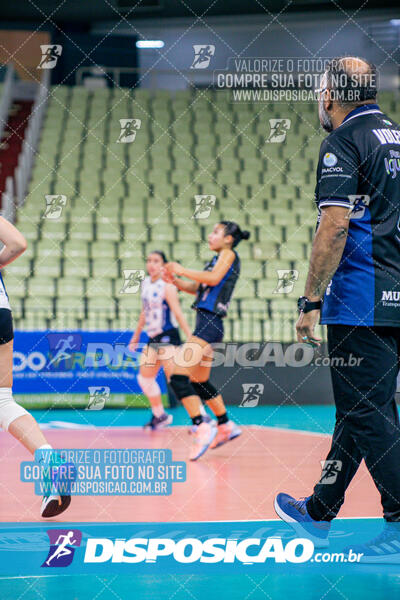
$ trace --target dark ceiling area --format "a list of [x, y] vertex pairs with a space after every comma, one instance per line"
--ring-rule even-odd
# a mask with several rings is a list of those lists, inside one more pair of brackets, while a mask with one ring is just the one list
[[3, 21], [16, 22], [42, 22], [47, 19], [48, 23], [74, 22], [79, 23], [109, 20], [119, 20], [123, 18], [159, 18], [190, 17], [199, 16], [204, 17], [247, 14], [283, 14], [310, 10], [314, 12], [318, 10], [338, 12], [353, 10], [359, 10], [358, 14], [370, 9], [385, 9], [398, 7], [395, 13], [399, 13], [398, 2], [373, 0], [266, 0], [190, 0], [184, 2], [179, 0], [68, 0], [64, 2], [57, 0], [18, 0], [13, 2], [2, 2], [0, 6], [0, 16]]

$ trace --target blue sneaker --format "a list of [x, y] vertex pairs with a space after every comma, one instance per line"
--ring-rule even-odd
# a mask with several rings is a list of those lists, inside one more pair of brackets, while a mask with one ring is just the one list
[[380, 535], [364, 544], [356, 544], [352, 546], [347, 546], [343, 551], [348, 554], [347, 558], [349, 562], [367, 563], [371, 564], [375, 563], [390, 564], [400, 564], [400, 523], [386, 522], [383, 530]]
[[324, 521], [316, 521], [312, 519], [307, 510], [306, 505], [309, 497], [298, 500], [287, 494], [283, 493], [279, 493], [274, 500], [274, 507], [277, 514], [280, 518], [291, 526], [299, 537], [305, 537], [313, 542], [316, 549], [329, 546], [328, 536], [330, 528], [330, 522]]

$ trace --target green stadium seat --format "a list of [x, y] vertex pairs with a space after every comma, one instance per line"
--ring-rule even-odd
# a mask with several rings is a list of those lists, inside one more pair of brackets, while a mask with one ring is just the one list
[[51, 318], [54, 314], [54, 301], [52, 297], [40, 296], [36, 295], [34, 296], [30, 296], [26, 298], [24, 304], [24, 308], [27, 318], [34, 319], [35, 316], [39, 316], [43, 318]]
[[[109, 298], [113, 297], [114, 293], [114, 281], [110, 278], [103, 278], [99, 279], [91, 278], [87, 281], [86, 288], [86, 296], [89, 298], [94, 298], [98, 297], [103, 298]], [[109, 302], [107, 300], [106, 304]]]
[[117, 278], [119, 275], [119, 264], [117, 260], [111, 257], [107, 258], [104, 257], [99, 259], [92, 259], [92, 276], [98, 280], [108, 279], [113, 278]]
[[69, 240], [89, 241], [93, 240], [93, 228], [92, 224], [84, 222], [75, 221], [71, 223], [68, 229], [68, 236]]
[[61, 273], [61, 261], [59, 256], [55, 256], [53, 255], [34, 262], [34, 271], [35, 277], [39, 278], [43, 276], [46, 277], [59, 277]]
[[75, 275], [76, 277], [81, 278], [88, 278], [90, 273], [89, 262], [85, 261], [79, 260], [79, 258], [74, 259], [66, 257], [64, 260], [63, 269], [63, 276], [69, 278]]
[[11, 304], [13, 299], [26, 297], [26, 281], [24, 278], [17, 276], [13, 274], [9, 274], [7, 269], [6, 275], [5, 273], [4, 278], [4, 282]]
[[[242, 268], [229, 315], [225, 322], [226, 338], [247, 341], [270, 339], [292, 341], [295, 337], [291, 316], [284, 317], [294, 298], [303, 292], [316, 216], [313, 200], [316, 161], [323, 136], [313, 106], [268, 104], [262, 112], [255, 106], [231, 103], [231, 92], [187, 89], [174, 92], [156, 90], [107, 88], [93, 93], [82, 87], [56, 86], [52, 89], [26, 202], [18, 211], [17, 224], [28, 240], [28, 251], [4, 271], [16, 304], [15, 316], [18, 326], [111, 328], [133, 328], [141, 309], [140, 294], [120, 294], [124, 269], [145, 269], [146, 253], [157, 247], [164, 249], [170, 259], [179, 260], [186, 266], [199, 270], [213, 256], [205, 239], [214, 223], [222, 219], [234, 220], [251, 232], [251, 239], [238, 247]], [[134, 144], [118, 144], [119, 120], [125, 112], [143, 120]], [[291, 118], [292, 124], [284, 144], [265, 143], [269, 133], [268, 118]], [[42, 219], [46, 195], [54, 193], [62, 191], [67, 197], [67, 204], [58, 220]], [[290, 295], [274, 293], [278, 284], [277, 269], [297, 269], [299, 276]], [[196, 193], [216, 195], [216, 203], [207, 219], [194, 219]], [[184, 312], [192, 323], [195, 315], [190, 306], [194, 298], [180, 293]], [[44, 310], [39, 311], [35, 297], [45, 300]]]
[[84, 319], [86, 311], [85, 306], [85, 302], [84, 298], [76, 295], [58, 297], [56, 301], [56, 308], [58, 314], [63, 314], [67, 316], [73, 316], [77, 319]]
[[75, 295], [82, 298], [85, 294], [85, 279], [81, 278], [73, 277], [65, 277], [57, 280], [57, 285], [56, 285], [58, 297], [71, 296]]
[[63, 257], [66, 258], [76, 259], [78, 258], [82, 260], [88, 260], [89, 256], [89, 245], [87, 241], [80, 242], [76, 240], [69, 240], [64, 243], [63, 248]]

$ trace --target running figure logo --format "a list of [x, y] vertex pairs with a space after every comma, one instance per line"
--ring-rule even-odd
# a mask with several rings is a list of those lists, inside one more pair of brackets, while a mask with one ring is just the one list
[[212, 208], [215, 204], [216, 200], [216, 195], [195, 195], [195, 202], [196, 204], [195, 211], [192, 218], [199, 219], [207, 219], [209, 216]]
[[56, 66], [58, 59], [61, 55], [62, 51], [62, 45], [40, 45], [42, 56], [41, 60], [37, 68], [40, 69], [52, 69]]
[[259, 403], [259, 401], [264, 391], [264, 384], [256, 383], [252, 383], [248, 384], [242, 384], [243, 391], [244, 393], [242, 401], [239, 407], [256, 407]]
[[63, 209], [65, 206], [68, 198], [64, 195], [45, 195], [46, 207], [42, 218], [51, 219], [57, 219], [61, 216]]
[[322, 471], [321, 478], [319, 482], [321, 484], [332, 484], [336, 482], [338, 474], [339, 474], [342, 468], [342, 461], [338, 460], [322, 460], [321, 463]]
[[295, 282], [298, 280], [299, 274], [297, 270], [289, 270], [277, 270], [278, 280], [277, 286], [273, 293], [287, 294], [292, 292], [294, 287]]
[[286, 139], [286, 135], [290, 128], [291, 123], [291, 119], [283, 119], [269, 119], [270, 128], [271, 130], [269, 136], [266, 141], [268, 143], [278, 143], [282, 142]]
[[82, 539], [82, 532], [79, 530], [57, 529], [52, 529], [47, 531], [50, 542], [50, 547], [48, 555], [41, 567], [68, 567], [72, 562], [76, 548], [80, 546]]
[[120, 290], [120, 294], [130, 293], [129, 294], [135, 293], [139, 290], [141, 282], [145, 279], [145, 274], [144, 270], [128, 270], [124, 269], [123, 272], [124, 279], [124, 283], [122, 289]]
[[66, 334], [50, 334], [47, 336], [49, 343], [51, 360], [48, 362], [47, 367], [57, 363], [58, 368], [61, 361], [69, 361], [72, 357], [72, 353], [79, 350], [81, 345], [81, 337], [80, 335], [64, 333]]
[[135, 140], [137, 132], [141, 127], [141, 120], [132, 118], [119, 119], [120, 126], [121, 130], [117, 143], [131, 143]]
[[89, 401], [88, 405], [85, 410], [102, 410], [104, 407], [106, 402], [110, 396], [110, 388], [107, 386], [92, 386], [88, 388], [89, 394]]
[[190, 68], [193, 69], [204, 69], [208, 67], [210, 63], [211, 58], [215, 53], [215, 45], [193, 45], [195, 56], [192, 64]]

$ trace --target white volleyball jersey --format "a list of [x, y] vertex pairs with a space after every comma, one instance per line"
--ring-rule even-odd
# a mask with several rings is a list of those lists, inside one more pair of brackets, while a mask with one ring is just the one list
[[5, 287], [1, 273], [0, 274], [0, 308], [5, 308], [11, 310], [11, 306], [10, 305], [8, 296]]
[[165, 299], [165, 290], [166, 282], [160, 278], [153, 282], [150, 277], [146, 277], [142, 283], [141, 292], [142, 303], [145, 314], [145, 328], [147, 333], [151, 338], [178, 326], [177, 322], [169, 307], [168, 303]]

